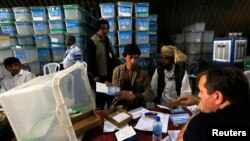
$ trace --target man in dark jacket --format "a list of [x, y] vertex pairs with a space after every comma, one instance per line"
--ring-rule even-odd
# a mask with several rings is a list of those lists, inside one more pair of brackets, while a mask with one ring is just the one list
[[[112, 82], [112, 74], [114, 67], [115, 69], [117, 59], [116, 59], [113, 51], [111, 45], [111, 43], [107, 35], [109, 31], [109, 24], [107, 20], [101, 19], [98, 23], [98, 30], [90, 39], [87, 46], [88, 48], [88, 56], [87, 60], [88, 64], [88, 70], [90, 78], [90, 81], [92, 81], [92, 86], [95, 90], [95, 82], [100, 82], [104, 83], [106, 81]], [[107, 103], [108, 108], [109, 107], [113, 99], [114, 98], [103, 93], [96, 93], [96, 107], [102, 109], [104, 108], [106, 101]]]

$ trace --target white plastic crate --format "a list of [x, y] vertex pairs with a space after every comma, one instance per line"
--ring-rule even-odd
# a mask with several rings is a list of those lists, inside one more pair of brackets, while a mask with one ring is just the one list
[[202, 54], [211, 54], [212, 57], [213, 51], [213, 43], [202, 43], [202, 47], [201, 50]]
[[205, 31], [205, 23], [203, 22], [198, 22], [200, 23], [196, 23], [188, 26], [184, 28], [183, 29], [184, 34], [186, 32], [201, 32]]
[[33, 36], [29, 35], [28, 36], [24, 36], [18, 35], [17, 37], [19, 45], [20, 46], [26, 48], [30, 48], [35, 47], [35, 42]]
[[39, 61], [52, 61], [52, 53], [51, 48], [39, 48], [37, 49], [38, 53], [38, 57]]
[[51, 48], [52, 52], [53, 59], [54, 63], [56, 61], [62, 61], [64, 57], [66, 49], [65, 47], [53, 47], [55, 48]]
[[151, 45], [150, 46], [150, 53], [157, 54], [157, 46]]
[[206, 31], [202, 32], [202, 42], [207, 43], [212, 43], [213, 42], [214, 32], [215, 31]]
[[112, 46], [116, 45], [117, 36], [116, 35], [114, 32], [109, 32], [107, 35], [109, 38], [111, 42], [111, 44]]
[[0, 8], [0, 22], [11, 22], [15, 21], [15, 18], [13, 12], [11, 8]]
[[152, 33], [154, 34], [150, 33], [149, 36], [149, 44], [155, 46], [159, 45], [158, 44], [158, 34]]
[[31, 62], [27, 63], [30, 68], [30, 70], [34, 75], [38, 75], [41, 74], [40, 67], [40, 63], [37, 61], [33, 62]]
[[14, 36], [12, 36], [0, 35], [0, 49], [6, 48], [9, 47], [13, 47], [19, 44], [18, 43], [18, 42], [16, 37]]
[[132, 18], [130, 17], [118, 17], [118, 22], [119, 30], [121, 31], [125, 31], [132, 30]]
[[60, 6], [48, 6], [47, 8], [48, 12], [49, 20], [64, 20], [64, 15], [63, 8]]
[[186, 50], [186, 54], [201, 54], [201, 43], [187, 43], [186, 45], [186, 49], [184, 50]]
[[180, 34], [175, 34], [173, 37], [174, 42], [178, 44], [183, 43], [185, 42], [185, 38], [186, 38], [184, 33], [178, 33]]
[[9, 57], [13, 57], [14, 56], [13, 51], [9, 48], [3, 48], [5, 49], [0, 49], [0, 63], [3, 63], [4, 59]]
[[65, 17], [66, 20], [82, 20], [83, 10], [79, 5], [63, 5]]
[[106, 19], [109, 23], [110, 29], [109, 27], [109, 32], [113, 32], [116, 31], [116, 22], [115, 18], [110, 18]]
[[155, 14], [150, 14], [149, 17], [149, 22], [152, 23], [157, 24], [157, 17], [159, 17]]
[[150, 32], [154, 32], [157, 33], [158, 25], [159, 24], [154, 24], [151, 23], [150, 22], [149, 27]]
[[83, 32], [83, 27], [84, 25], [82, 21], [76, 20], [67, 20], [65, 21], [66, 23], [66, 29], [67, 33], [73, 33], [82, 34]]
[[33, 21], [33, 26], [35, 34], [39, 35], [42, 34], [49, 34], [50, 32], [49, 25], [47, 21]]
[[32, 6], [30, 7], [33, 21], [44, 21], [48, 20], [48, 14], [46, 8], [47, 7], [41, 6]]
[[15, 22], [16, 27], [18, 35], [33, 35], [34, 34], [34, 30], [32, 22]]
[[14, 56], [20, 60], [22, 64], [23, 63], [27, 63], [31, 62], [38, 61], [38, 56], [37, 49], [35, 48], [17, 48], [13, 49], [14, 52]]
[[148, 17], [149, 15], [149, 3], [145, 3], [147, 2], [143, 3], [135, 3], [135, 16], [138, 17]]
[[15, 19], [15, 21], [32, 21], [31, 9], [30, 11], [29, 7], [14, 7], [12, 8], [14, 13]]
[[136, 30], [139, 31], [145, 31], [149, 30], [149, 18], [143, 18], [145, 17], [141, 18], [136, 18], [135, 24], [136, 26]]
[[10, 22], [11, 23], [0, 23], [1, 28], [2, 32], [2, 34], [11, 35], [16, 35], [17, 33], [16, 27], [14, 23]]
[[132, 10], [133, 3], [131, 2], [117, 2], [118, 8], [118, 17], [132, 17], [132, 13], [133, 9]]
[[118, 46], [119, 54], [120, 58], [124, 56], [123, 55], [125, 47], [124, 45], [120, 45]]
[[148, 45], [141, 45], [137, 46], [140, 48], [141, 53], [140, 58], [146, 58], [150, 57], [150, 46]]
[[118, 43], [121, 45], [131, 44], [132, 42], [132, 32], [130, 31], [117, 31], [118, 33]]
[[[77, 107], [75, 108], [90, 108], [86, 110], [86, 109], [80, 112], [86, 112], [95, 109], [95, 103], [92, 90], [91, 90], [87, 74], [87, 67], [82, 63], [78, 62], [70, 68], [54, 73], [37, 77], [27, 82], [22, 84], [5, 93], [8, 95], [1, 95], [0, 100], [17, 139], [18, 140], [33, 140], [47, 141], [51, 140], [62, 141], [66, 140], [71, 141], [77, 141], [76, 133], [73, 128], [73, 124], [70, 119], [67, 109]], [[32, 113], [32, 116], [29, 114]]]
[[104, 18], [114, 18], [115, 16], [115, 7], [114, 3], [100, 3], [99, 5], [101, 13], [101, 17]]
[[66, 40], [65, 34], [50, 34], [51, 47], [65, 47], [65, 38]]
[[149, 33], [144, 31], [137, 31], [135, 34], [136, 44], [139, 44], [137, 45], [142, 44], [149, 44]]
[[51, 33], [52, 34], [65, 33], [66, 31], [65, 26], [65, 22], [60, 20], [57, 20], [53, 21], [49, 21], [50, 34]]
[[45, 47], [46, 48], [51, 47], [50, 41], [50, 37], [47, 35], [34, 35], [34, 37], [36, 45], [37, 48], [41, 47], [44, 48]]
[[202, 39], [202, 32], [187, 32], [186, 35], [186, 42], [189, 43], [200, 43]]

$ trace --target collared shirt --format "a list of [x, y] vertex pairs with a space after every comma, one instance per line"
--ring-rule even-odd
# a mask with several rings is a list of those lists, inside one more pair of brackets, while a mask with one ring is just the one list
[[74, 44], [75, 45], [69, 46], [71, 47], [67, 49], [64, 56], [63, 65], [64, 68], [67, 68], [76, 63], [76, 61], [81, 61], [82, 59], [82, 52], [80, 48]]
[[[165, 83], [165, 85], [164, 90], [162, 94], [161, 104], [163, 105], [167, 105], [170, 101], [173, 102], [177, 101], [178, 97], [178, 95], [176, 91], [176, 84], [174, 76], [174, 71], [175, 67], [173, 67], [171, 71], [164, 70], [164, 74], [165, 78], [164, 77]], [[180, 95], [189, 94], [191, 94], [191, 89], [187, 72], [185, 70], [185, 73], [182, 82]], [[155, 95], [157, 96], [158, 86], [158, 74], [157, 69], [156, 69], [153, 75], [151, 82], [151, 86]]]
[[13, 88], [17, 86], [34, 78], [35, 78], [35, 75], [30, 72], [21, 69], [19, 73], [17, 75], [13, 76], [8, 76], [4, 77], [4, 80], [3, 78], [1, 88], [0, 90], [0, 94]]
[[107, 76], [107, 59], [106, 52], [105, 43], [104, 39], [102, 39], [96, 34], [92, 36], [91, 39], [94, 43], [96, 47], [96, 64], [99, 74], [99, 76]]

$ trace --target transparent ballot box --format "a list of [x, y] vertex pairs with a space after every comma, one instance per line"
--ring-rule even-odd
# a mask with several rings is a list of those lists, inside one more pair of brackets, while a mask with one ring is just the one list
[[[87, 75], [87, 65], [83, 62], [78, 62], [67, 69], [46, 75], [37, 77], [10, 90], [0, 95], [0, 101], [2, 105], [17, 139], [21, 141], [72, 141], [77, 141], [77, 136], [94, 127], [100, 125], [100, 119], [96, 114], [94, 110], [95, 108], [95, 103]], [[78, 111], [76, 112], [71, 113], [70, 111]]]

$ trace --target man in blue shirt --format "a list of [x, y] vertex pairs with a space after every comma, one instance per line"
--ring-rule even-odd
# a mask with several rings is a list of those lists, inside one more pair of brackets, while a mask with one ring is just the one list
[[66, 43], [67, 49], [64, 56], [63, 64], [63, 68], [65, 69], [71, 66], [77, 62], [75, 61], [81, 61], [82, 59], [82, 52], [80, 48], [75, 44], [75, 37], [73, 36], [68, 36], [66, 39]]

